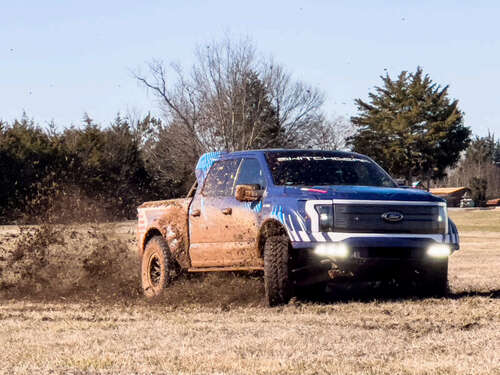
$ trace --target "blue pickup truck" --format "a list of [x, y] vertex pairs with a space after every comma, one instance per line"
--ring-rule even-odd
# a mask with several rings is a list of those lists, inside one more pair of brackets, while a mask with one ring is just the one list
[[304, 287], [345, 280], [394, 280], [416, 284], [420, 289], [436, 294], [446, 293], [448, 282], [448, 257], [460, 247], [457, 227], [448, 217], [445, 201], [424, 191], [399, 187], [387, 173], [367, 156], [350, 152], [307, 150], [270, 149], [227, 153], [215, 152], [202, 155], [196, 167], [196, 182], [186, 198], [143, 203], [138, 209], [138, 248], [141, 259], [142, 288], [146, 296], [153, 297], [161, 294], [180, 272], [198, 272], [262, 270], [264, 274], [265, 300], [269, 306], [287, 303], [297, 290]]

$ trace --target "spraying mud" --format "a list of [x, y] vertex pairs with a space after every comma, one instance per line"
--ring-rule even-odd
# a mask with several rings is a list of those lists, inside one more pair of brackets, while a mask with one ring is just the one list
[[61, 298], [82, 299], [102, 299], [112, 301], [133, 301], [139, 303], [163, 304], [174, 307], [200, 303], [210, 306], [227, 307], [238, 305], [261, 305], [263, 292], [262, 279], [260, 273], [252, 274], [222, 273], [214, 274], [182, 274], [167, 288], [162, 296], [154, 301], [148, 301], [143, 297], [140, 285], [140, 260], [137, 254], [135, 231], [135, 222], [117, 224], [77, 224], [73, 225], [45, 224], [37, 226], [10, 226], [0, 227], [0, 297], [11, 298], [57, 299]]
[[44, 224], [39, 226], [22, 226], [12, 233], [2, 236], [0, 244], [1, 257], [0, 290], [8, 295], [57, 296], [84, 294], [134, 296], [138, 294], [138, 259], [130, 250], [134, 241], [113, 237], [114, 229], [111, 225], [58, 225]]

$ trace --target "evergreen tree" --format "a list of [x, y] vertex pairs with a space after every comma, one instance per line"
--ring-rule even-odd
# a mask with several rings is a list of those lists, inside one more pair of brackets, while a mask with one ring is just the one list
[[450, 100], [448, 96], [448, 86], [442, 87], [433, 82], [428, 75], [424, 75], [422, 68], [418, 67], [415, 73], [401, 72], [396, 80], [391, 79], [388, 74], [381, 77], [384, 85], [375, 88], [375, 93], [369, 93], [370, 102], [366, 102], [360, 99], [355, 100], [359, 114], [350, 119], [357, 128], [357, 133], [348, 140], [355, 151], [369, 155], [393, 175], [405, 178], [410, 183], [414, 176], [428, 180], [443, 177], [445, 169], [455, 164], [459, 159], [461, 152], [466, 149], [470, 141], [470, 129], [463, 124], [463, 113], [458, 109], [458, 100]]
[[46, 177], [60, 170], [65, 163], [64, 154], [57, 143], [41, 128], [23, 114], [22, 118], [10, 124], [0, 122], [0, 222], [5, 222], [5, 216], [17, 216], [17, 210], [31, 200], [36, 193], [37, 184]]

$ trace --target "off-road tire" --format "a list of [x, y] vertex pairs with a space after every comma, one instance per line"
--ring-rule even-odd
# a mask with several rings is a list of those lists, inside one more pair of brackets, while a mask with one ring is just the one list
[[141, 279], [143, 292], [146, 297], [151, 298], [159, 296], [170, 283], [171, 282], [172, 260], [170, 251], [166, 241], [161, 235], [156, 235], [147, 242], [144, 253], [142, 257], [141, 270]]
[[447, 259], [434, 262], [426, 266], [425, 272], [419, 286], [420, 292], [427, 296], [443, 296], [447, 294], [449, 290], [448, 279], [448, 259]]
[[290, 277], [290, 244], [289, 239], [285, 236], [272, 236], [266, 239], [264, 247], [264, 276], [265, 298], [266, 304], [270, 307], [288, 303], [292, 296], [292, 281]]

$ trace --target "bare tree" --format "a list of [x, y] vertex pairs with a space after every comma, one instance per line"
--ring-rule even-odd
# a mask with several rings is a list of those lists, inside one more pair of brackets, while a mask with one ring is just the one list
[[225, 150], [231, 151], [252, 147], [260, 131], [264, 128], [263, 115], [269, 108], [266, 89], [259, 78], [259, 65], [253, 45], [247, 41], [242, 41], [235, 43], [226, 38], [222, 43], [214, 43], [203, 48], [199, 47], [196, 52], [197, 62], [193, 67], [191, 80], [197, 96], [200, 115], [198, 126], [198, 135], [208, 150]]
[[346, 142], [348, 137], [354, 134], [354, 130], [350, 122], [343, 117], [337, 117], [333, 119], [324, 121], [317, 125], [316, 128], [308, 142], [308, 147], [316, 149], [329, 150], [344, 150], [348, 148]]
[[[340, 144], [339, 120], [327, 121], [323, 112], [324, 96], [319, 90], [301, 82], [295, 81], [282, 66], [259, 56], [252, 42], [247, 39], [233, 40], [226, 38], [221, 41], [198, 47], [195, 54], [195, 62], [189, 73], [185, 73], [179, 65], [173, 64], [168, 65], [161, 61], [155, 60], [148, 65], [148, 74], [134, 73], [135, 78], [155, 95], [159, 102], [166, 124], [156, 135], [163, 144], [156, 152], [176, 154], [181, 158], [180, 164], [193, 163], [201, 153], [218, 150], [234, 151], [243, 149], [277, 147], [324, 148]], [[169, 163], [175, 165], [175, 160]]]
[[289, 73], [280, 65], [272, 63], [266, 65], [264, 73], [264, 79], [270, 93], [272, 103], [277, 113], [278, 121], [278, 125], [282, 138], [281, 143], [287, 147], [305, 147], [309, 146], [319, 126], [325, 122], [325, 118], [322, 108], [324, 101], [324, 95], [319, 90], [299, 81], [294, 81]]
[[496, 140], [494, 134], [489, 134], [484, 137], [476, 136], [472, 141], [467, 150], [462, 154], [462, 158], [454, 168], [447, 171], [447, 177], [439, 181], [439, 185], [456, 186], [464, 186], [471, 187], [473, 179], [475, 178], [485, 181], [487, 186], [486, 197], [498, 197], [500, 193], [500, 165], [496, 163], [495, 156], [496, 149], [500, 149], [500, 140]]
[[198, 121], [199, 113], [198, 104], [195, 98], [194, 91], [189, 81], [187, 82], [180, 67], [175, 64], [170, 64], [171, 70], [178, 77], [170, 89], [167, 84], [167, 69], [165, 63], [159, 60], [154, 60], [148, 64], [149, 76], [147, 77], [137, 72], [133, 73], [136, 79], [153, 92], [159, 101], [160, 107], [165, 117], [167, 123], [174, 123], [181, 124], [185, 134], [191, 139], [193, 147], [197, 148], [199, 152], [203, 152], [203, 146], [198, 138], [196, 128]]

